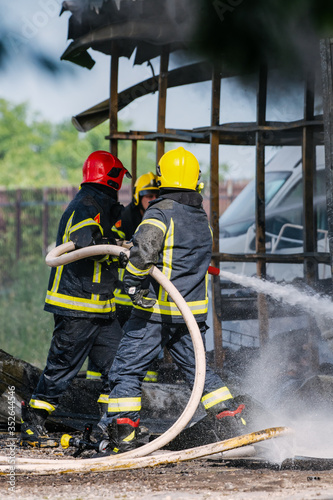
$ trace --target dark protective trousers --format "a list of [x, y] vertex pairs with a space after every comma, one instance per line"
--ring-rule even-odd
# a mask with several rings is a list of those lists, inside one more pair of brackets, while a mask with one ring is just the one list
[[[186, 325], [182, 324], [168, 324], [140, 318], [132, 315], [125, 326], [125, 332], [120, 343], [117, 354], [111, 368], [109, 378], [111, 392], [109, 398], [140, 398], [142, 382], [151, 363], [156, 359], [162, 348], [166, 347], [175, 362], [179, 367], [189, 385], [193, 386], [195, 375], [195, 355], [192, 340]], [[219, 376], [207, 364], [204, 394], [217, 390], [225, 385]], [[135, 422], [139, 417], [139, 411], [125, 411], [120, 413], [109, 413], [104, 415], [100, 422], [102, 429], [118, 417], [127, 417]], [[204, 345], [205, 341], [206, 324], [200, 322], [199, 326]]]
[[110, 391], [108, 383], [108, 374], [115, 355], [123, 332], [117, 319], [93, 319], [68, 317], [54, 314], [55, 325], [46, 365], [31, 399], [46, 401], [56, 406], [59, 398], [64, 392], [72, 380], [78, 373], [88, 355], [102, 375], [103, 387], [103, 393], [108, 394]]

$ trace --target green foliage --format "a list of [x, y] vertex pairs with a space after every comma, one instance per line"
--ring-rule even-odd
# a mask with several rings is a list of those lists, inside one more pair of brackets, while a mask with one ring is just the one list
[[[84, 161], [91, 152], [99, 149], [109, 150], [109, 143], [104, 137], [109, 133], [107, 122], [85, 134], [79, 133], [68, 119], [57, 125], [41, 119], [39, 115], [30, 112], [28, 104], [13, 105], [4, 99], [0, 99], [0, 156], [2, 167], [0, 173], [0, 186], [7, 189], [48, 187], [78, 186], [82, 179], [82, 166]], [[154, 145], [150, 143], [141, 143], [138, 148], [138, 176], [155, 168], [155, 160]], [[130, 171], [131, 159], [131, 146], [129, 141], [120, 141], [118, 156]], [[118, 127], [124, 130], [129, 130], [131, 122], [121, 122]]]
[[48, 281], [49, 269], [42, 258], [26, 258], [17, 262], [13, 270], [14, 274], [10, 288], [1, 290], [0, 299], [0, 322], [2, 326], [0, 332], [0, 344], [2, 349], [15, 356], [42, 368], [44, 367], [53, 331], [53, 315], [43, 311], [44, 300]]
[[[0, 344], [2, 349], [39, 367], [44, 367], [53, 329], [53, 316], [42, 310], [48, 281], [49, 269], [45, 264], [41, 249], [43, 248], [42, 222], [44, 217], [43, 192], [44, 187], [58, 188], [71, 186], [78, 187], [82, 179], [82, 166], [84, 161], [91, 152], [100, 149], [109, 150], [109, 142], [104, 138], [109, 132], [107, 122], [85, 134], [80, 134], [68, 120], [56, 125], [41, 119], [39, 115], [31, 113], [27, 104], [14, 105], [0, 98], [0, 186], [7, 190], [2, 196], [3, 202], [0, 213], [0, 227], [1, 231], [0, 246], [1, 261], [0, 282]], [[47, 214], [48, 226], [48, 244], [54, 241], [59, 221], [65, 206], [69, 202], [66, 192], [53, 190], [48, 192], [48, 200], [51, 204]], [[138, 176], [155, 168], [155, 152], [153, 143], [139, 143], [137, 164]], [[131, 169], [131, 145], [129, 141], [120, 141], [118, 147], [118, 156], [129, 170]], [[22, 207], [20, 215], [20, 259], [16, 257], [17, 241], [17, 214], [15, 206], [17, 195], [21, 197]], [[123, 131], [130, 128], [131, 122], [118, 124]], [[16, 189], [23, 189], [19, 194]]]

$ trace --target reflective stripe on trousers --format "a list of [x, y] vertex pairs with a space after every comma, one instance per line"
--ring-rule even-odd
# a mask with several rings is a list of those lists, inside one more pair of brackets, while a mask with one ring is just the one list
[[[167, 347], [174, 361], [181, 369], [189, 385], [193, 386], [195, 375], [195, 358], [192, 340], [185, 324], [170, 324], [155, 322], [132, 315], [125, 327], [125, 332], [120, 344], [109, 374], [109, 381], [111, 390], [109, 404], [109, 414], [101, 420], [102, 427], [108, 425], [114, 418], [127, 417], [134, 421], [138, 420], [141, 403], [141, 389], [142, 383], [151, 364], [158, 356], [163, 346]], [[204, 394], [212, 393], [226, 387], [219, 376], [207, 364]], [[200, 323], [199, 327], [205, 344], [205, 335], [206, 327], [205, 323]], [[110, 401], [114, 402], [110, 407]]]

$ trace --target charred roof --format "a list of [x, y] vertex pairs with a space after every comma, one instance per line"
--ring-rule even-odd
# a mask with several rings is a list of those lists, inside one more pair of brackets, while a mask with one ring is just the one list
[[194, 26], [196, 16], [189, 0], [71, 0], [63, 2], [60, 15], [67, 10], [71, 12], [68, 28], [68, 39], [73, 40], [60, 58], [90, 68], [95, 64], [88, 51], [89, 48], [111, 55], [115, 54], [129, 58], [136, 48], [134, 64], [140, 64], [160, 55], [164, 47], [168, 46], [168, 52], [186, 48]]

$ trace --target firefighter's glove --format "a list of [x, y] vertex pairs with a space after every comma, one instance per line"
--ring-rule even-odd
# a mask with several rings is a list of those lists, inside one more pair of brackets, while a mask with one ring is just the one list
[[156, 300], [154, 299], [144, 299], [145, 296], [149, 294], [149, 289], [142, 289], [139, 287], [131, 286], [126, 291], [126, 287], [125, 290], [131, 299], [134, 305], [136, 305], [143, 308], [152, 308], [156, 302]]
[[118, 257], [118, 264], [120, 268], [126, 268], [127, 262], [128, 264], [129, 259], [125, 253], [121, 251]]

